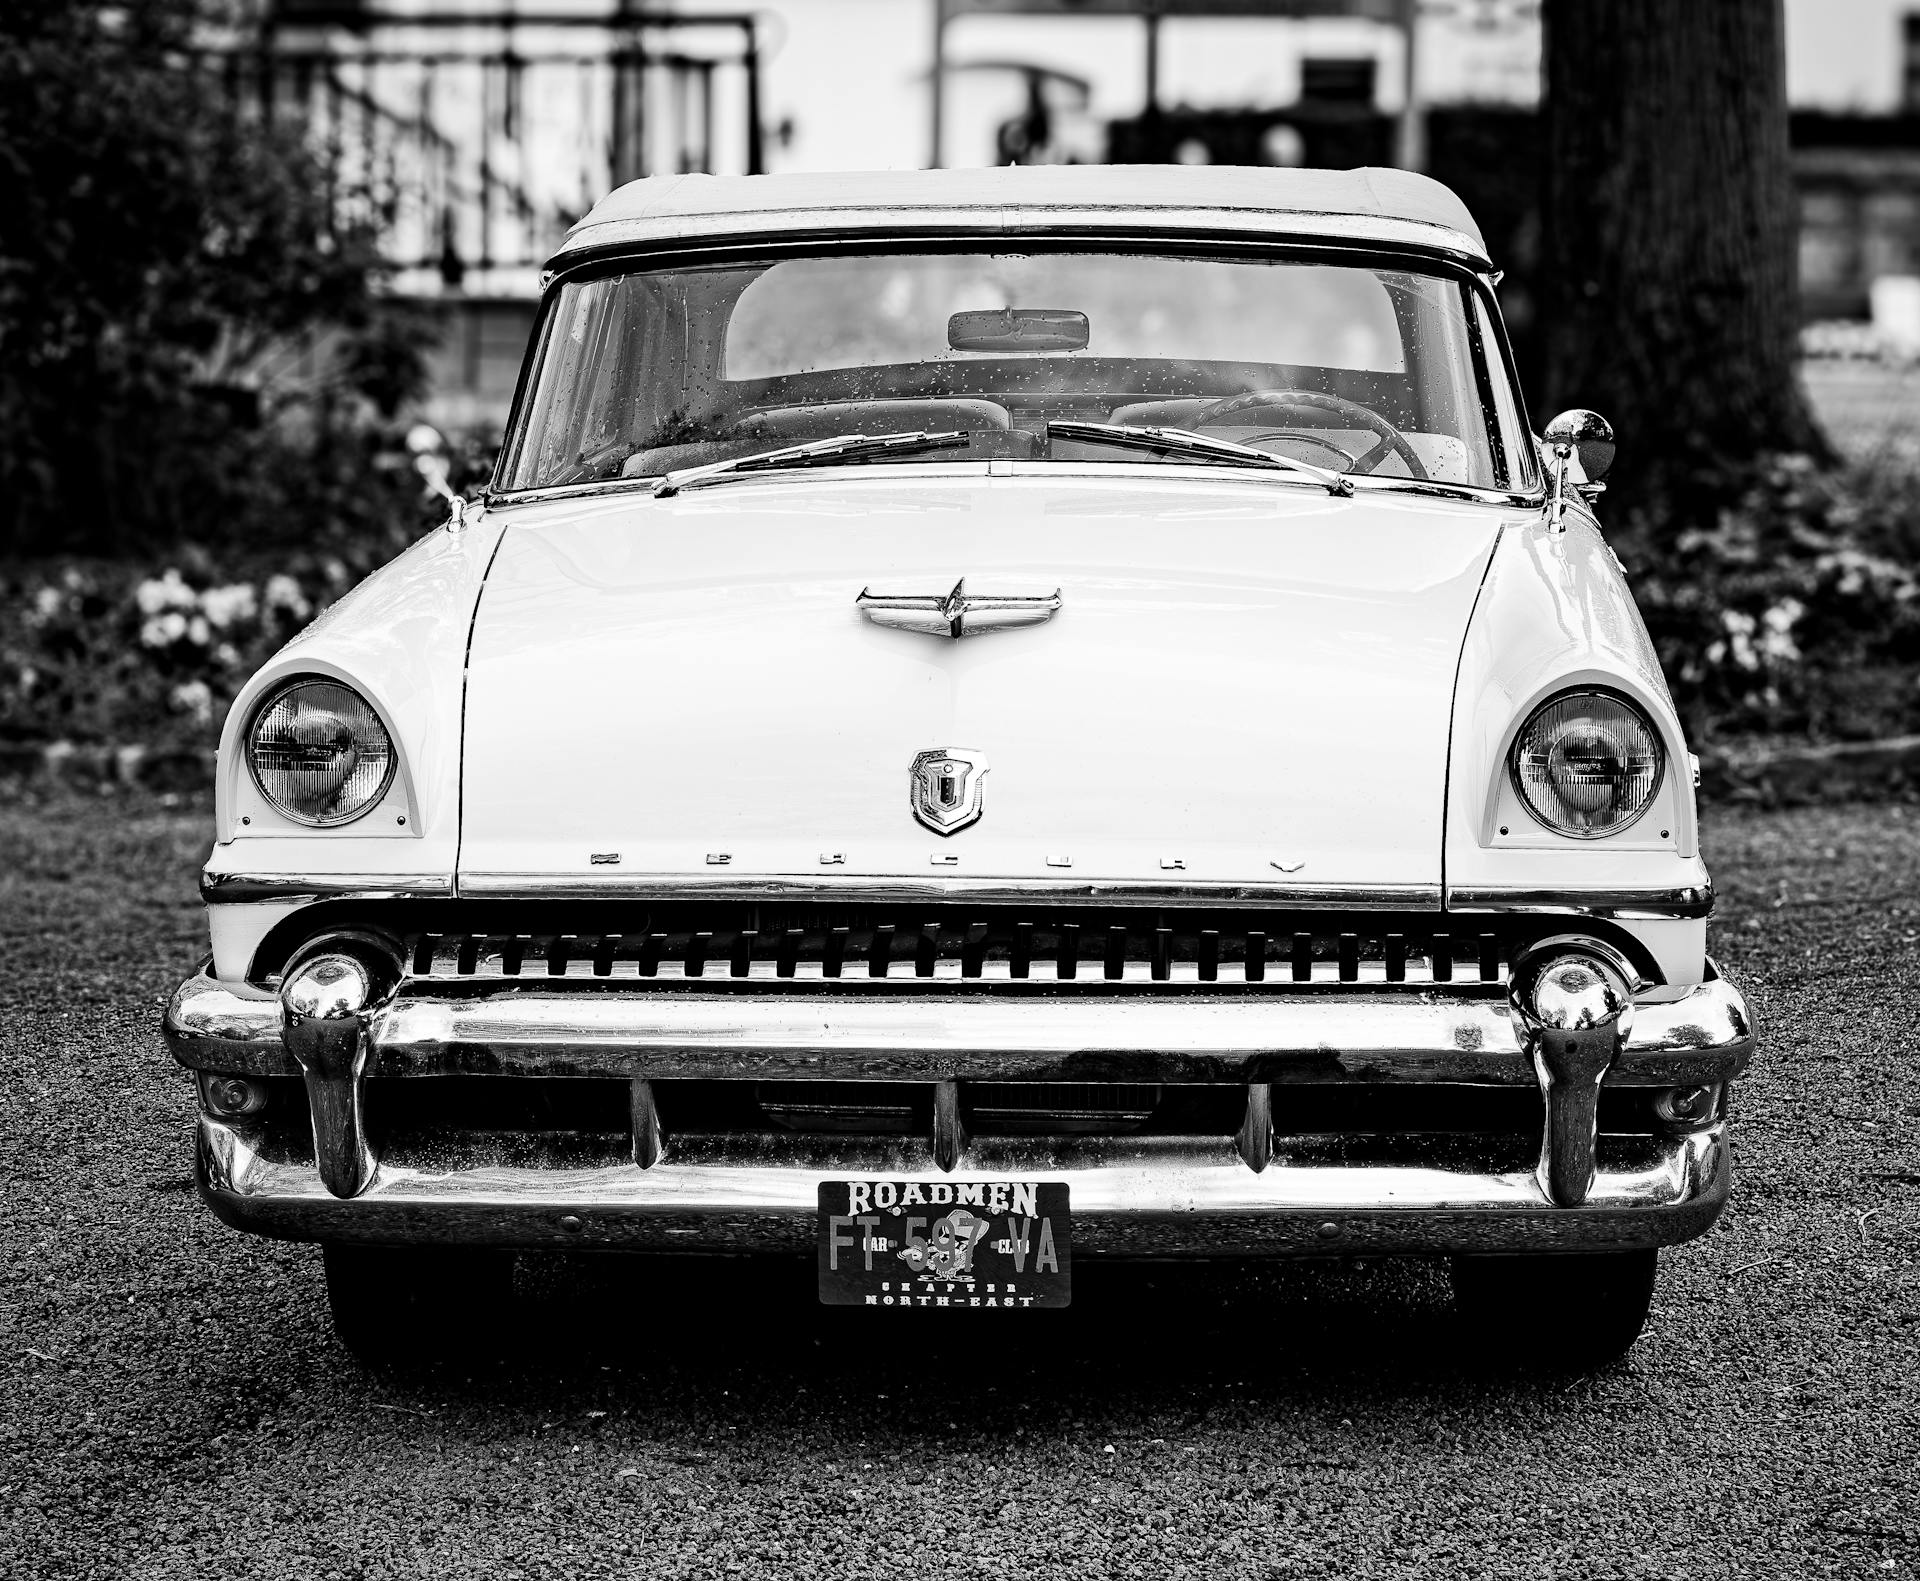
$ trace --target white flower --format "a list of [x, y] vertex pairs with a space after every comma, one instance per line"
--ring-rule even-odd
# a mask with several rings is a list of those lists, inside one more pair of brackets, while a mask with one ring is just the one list
[[1761, 668], [1761, 659], [1752, 639], [1758, 625], [1754, 617], [1741, 611], [1728, 610], [1723, 612], [1722, 621], [1729, 634], [1732, 657], [1737, 666], [1744, 670], [1753, 671]]
[[199, 596], [199, 606], [205, 617], [214, 627], [224, 629], [238, 620], [252, 620], [256, 614], [258, 606], [255, 591], [251, 584], [243, 583], [208, 589]]
[[136, 590], [136, 601], [141, 612], [151, 617], [169, 609], [184, 609], [194, 607], [196, 600], [193, 591], [182, 579], [177, 569], [169, 567], [160, 578], [144, 580]]
[[264, 591], [264, 604], [268, 611], [284, 608], [297, 619], [304, 619], [310, 614], [311, 606], [296, 580], [290, 575], [279, 573], [268, 578]]
[[187, 618], [175, 609], [154, 616], [143, 623], [141, 631], [141, 640], [144, 645], [157, 648], [168, 646], [186, 634], [188, 627]]
[[231, 666], [240, 663], [240, 654], [233, 644], [224, 642], [215, 649], [214, 657], [222, 664]]
[[207, 621], [203, 616], [196, 614], [187, 624], [187, 633], [191, 641], [198, 646], [207, 646], [211, 639], [211, 630]]
[[1790, 630], [1804, 613], [1804, 604], [1792, 597], [1788, 597], [1767, 610], [1761, 619], [1770, 632], [1784, 633]]
[[64, 607], [66, 597], [59, 589], [52, 587], [43, 587], [36, 591], [34, 599], [34, 616], [37, 622], [42, 623], [50, 619]]
[[1792, 628], [1804, 612], [1804, 604], [1789, 596], [1767, 610], [1761, 619], [1765, 629], [1758, 644], [1763, 659], [1776, 664], [1797, 661], [1802, 656], [1792, 635]]
[[210, 724], [212, 719], [212, 695], [209, 687], [203, 681], [195, 680], [182, 683], [174, 687], [170, 695], [170, 700], [173, 707], [182, 712], [190, 714], [197, 723], [204, 726]]
[[18, 672], [18, 683], [20, 691], [24, 695], [32, 692], [38, 680], [38, 673], [32, 666], [24, 666]]

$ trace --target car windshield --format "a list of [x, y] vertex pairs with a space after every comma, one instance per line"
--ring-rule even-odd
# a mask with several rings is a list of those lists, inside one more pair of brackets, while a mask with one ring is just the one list
[[[1499, 489], [1531, 486], [1531, 455], [1488, 308], [1466, 279], [1413, 265], [1316, 261], [1311, 257], [1129, 250], [1082, 245], [1017, 252], [980, 247], [766, 258], [755, 262], [628, 270], [562, 282], [548, 304], [539, 357], [498, 480], [506, 492], [647, 477], [849, 434], [962, 433], [966, 442], [934, 452], [851, 448], [834, 465], [1006, 460], [1086, 464], [1236, 464], [1232, 456], [1177, 443], [1174, 431], [1232, 442], [1344, 475]], [[1086, 424], [1165, 431], [1166, 449], [1142, 448], [1139, 434], [1101, 435]]]

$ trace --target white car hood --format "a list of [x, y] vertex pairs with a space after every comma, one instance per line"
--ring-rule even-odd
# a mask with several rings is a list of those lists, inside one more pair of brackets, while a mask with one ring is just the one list
[[[1477, 589], [1507, 510], [1401, 494], [1336, 498], [1292, 484], [1204, 475], [892, 476], [878, 469], [714, 485], [662, 501], [627, 495], [514, 507], [475, 617], [466, 694], [459, 885], [462, 893], [641, 891], [659, 877], [727, 882], [986, 881], [1298, 888], [1438, 905], [1453, 680]], [[964, 576], [969, 593], [1061, 594], [1061, 609], [1046, 624], [955, 639], [874, 626], [854, 605], [859, 592], [943, 594]], [[944, 838], [909, 812], [909, 768], [920, 752], [954, 746], [985, 754], [984, 816]]]

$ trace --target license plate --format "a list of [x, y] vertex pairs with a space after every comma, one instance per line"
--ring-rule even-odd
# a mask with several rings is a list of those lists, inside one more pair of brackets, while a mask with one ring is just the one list
[[818, 1188], [819, 1299], [826, 1305], [987, 1309], [1062, 1307], [1069, 1305], [1071, 1277], [1069, 1187], [1065, 1182], [999, 1180], [982, 1182], [871, 1179], [823, 1181]]

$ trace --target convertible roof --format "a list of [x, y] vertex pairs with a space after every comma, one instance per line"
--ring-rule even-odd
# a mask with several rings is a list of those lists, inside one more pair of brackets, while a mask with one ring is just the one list
[[724, 240], [836, 232], [976, 229], [991, 232], [1124, 228], [1247, 233], [1411, 245], [1446, 253], [1479, 267], [1488, 265], [1485, 243], [1468, 209], [1449, 188], [1425, 176], [1393, 168], [1362, 168], [1344, 171], [1253, 167], [1120, 165], [746, 176], [681, 175], [645, 178], [616, 189], [574, 226], [552, 263], [558, 267], [581, 255], [697, 240]]

